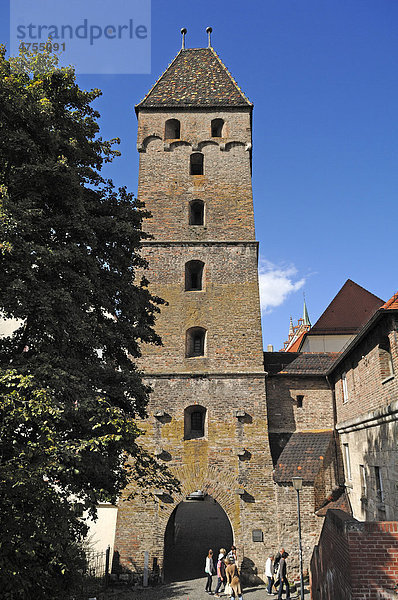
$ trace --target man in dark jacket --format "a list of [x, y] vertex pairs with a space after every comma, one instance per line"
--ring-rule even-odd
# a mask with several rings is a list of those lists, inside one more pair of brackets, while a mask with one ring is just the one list
[[287, 573], [286, 560], [288, 556], [288, 552], [283, 552], [279, 565], [280, 584], [278, 594], [278, 600], [282, 598], [283, 589], [286, 587], [286, 600], [290, 598], [290, 590], [289, 583], [287, 577]]

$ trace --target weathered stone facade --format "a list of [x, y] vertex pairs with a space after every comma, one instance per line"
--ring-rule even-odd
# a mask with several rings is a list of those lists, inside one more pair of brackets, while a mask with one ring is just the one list
[[345, 462], [345, 477], [354, 516], [361, 520], [398, 520], [398, 457], [396, 441], [398, 437], [398, 362], [397, 309], [381, 309], [371, 320], [368, 327], [352, 347], [341, 358], [331, 374], [335, 387], [337, 421], [336, 429], [339, 434]]

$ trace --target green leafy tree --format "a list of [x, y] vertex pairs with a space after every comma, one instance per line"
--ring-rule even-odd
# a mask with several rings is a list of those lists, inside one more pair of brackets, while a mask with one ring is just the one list
[[[147, 265], [138, 252], [143, 238], [142, 220], [149, 215], [126, 188], [115, 189], [112, 182], [101, 177], [101, 167], [119, 153], [112, 146], [119, 140], [104, 141], [99, 135], [98, 114], [90, 104], [101, 94], [99, 90], [85, 91], [79, 88], [72, 68], [58, 68], [55, 58], [49, 54], [35, 55], [24, 54], [16, 59], [7, 59], [3, 47], [0, 53], [0, 311], [4, 317], [18, 319], [20, 325], [12, 336], [0, 339], [0, 373], [6, 378], [12, 369], [13, 376], [29, 377], [29, 387], [45, 391], [48, 411], [35, 416], [31, 427], [43, 428], [39, 435], [45, 435], [48, 418], [56, 434], [44, 464], [43, 472], [35, 470], [27, 456], [21, 468], [28, 475], [24, 485], [17, 484], [21, 497], [27, 499], [32, 469], [31, 485], [40, 490], [33, 500], [38, 529], [48, 502], [64, 516], [66, 527], [77, 528], [67, 498], [77, 497], [82, 506], [94, 513], [98, 501], [114, 501], [131, 476], [142, 486], [151, 483], [171, 490], [177, 484], [160, 465], [140, 448], [137, 438], [141, 433], [133, 418], [145, 418], [149, 389], [144, 384], [134, 361], [140, 354], [140, 343], [161, 343], [153, 328], [161, 300], [149, 294], [146, 279], [138, 275]], [[6, 468], [2, 473], [0, 503], [9, 493], [11, 471]], [[22, 461], [18, 443], [6, 460]], [[0, 451], [10, 444], [1, 427]], [[18, 410], [14, 407], [8, 428], [18, 423]], [[60, 549], [55, 543], [53, 551], [55, 560]], [[16, 547], [7, 547], [11, 560]]]

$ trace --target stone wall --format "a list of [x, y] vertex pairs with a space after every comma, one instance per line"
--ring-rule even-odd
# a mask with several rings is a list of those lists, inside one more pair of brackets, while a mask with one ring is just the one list
[[[182, 488], [180, 494], [144, 504], [137, 498], [120, 504], [116, 538], [116, 545], [123, 561], [130, 569], [141, 568], [144, 550], [150, 551], [150, 562], [156, 557], [161, 567], [163, 563], [164, 536], [168, 520], [175, 507], [195, 490], [200, 489], [216, 500], [225, 511], [230, 521], [241, 561], [259, 569], [263, 567], [264, 557], [264, 545], [271, 549], [275, 542], [275, 510], [271, 460], [266, 439], [267, 423], [264, 396], [264, 375], [220, 376], [213, 375], [198, 377], [183, 376], [165, 377], [152, 377], [146, 380], [153, 389], [150, 406], [151, 416], [142, 425], [145, 429], [145, 442], [150, 450], [162, 450], [161, 458], [181, 482]], [[184, 409], [196, 402], [206, 408], [205, 436], [199, 439], [184, 440]], [[252, 541], [252, 533], [254, 529], [262, 530], [265, 544]], [[161, 407], [168, 413], [160, 418], [154, 416]], [[236, 417], [236, 411], [244, 409], [245, 417]], [[244, 448], [245, 454], [237, 455]], [[125, 495], [133, 490], [128, 488]]]
[[[151, 291], [168, 301], [157, 320], [156, 329], [162, 338], [163, 346], [144, 347], [140, 365], [152, 390], [148, 410], [151, 416], [141, 425], [145, 432], [142, 443], [165, 463], [181, 483], [181, 492], [145, 503], [138, 497], [120, 502], [115, 545], [123, 565], [132, 570], [142, 570], [144, 552], [149, 551], [150, 565], [156, 562], [162, 569], [164, 562], [165, 534], [174, 509], [198, 488], [220, 506], [228, 517], [244, 574], [249, 579], [264, 571], [264, 548], [272, 547], [274, 540], [275, 507], [271, 457], [267, 437], [267, 417], [257, 270], [258, 248], [255, 240], [251, 180], [251, 116], [249, 108], [232, 111], [190, 110], [173, 112], [140, 110], [139, 114], [138, 141], [140, 163], [138, 196], [153, 214], [144, 227], [153, 238], [144, 243], [143, 254], [150, 264], [147, 273]], [[185, 264], [193, 259], [204, 263], [202, 290], [185, 290]], [[203, 356], [186, 356], [186, 332], [193, 327], [206, 329]], [[196, 406], [206, 415], [202, 435], [190, 440], [185, 431], [190, 413]], [[205, 205], [203, 225], [189, 225], [189, 202], [200, 199]], [[180, 139], [164, 140], [165, 120], [178, 118], [181, 124]], [[190, 154], [202, 151], [204, 158], [203, 175], [190, 175]], [[213, 118], [224, 118], [223, 138], [211, 138], [210, 124]], [[192, 535], [192, 553], [197, 553], [197, 561], [203, 563], [203, 551], [198, 541], [203, 535]], [[203, 522], [201, 533], [208, 531], [208, 522]], [[259, 535], [260, 542], [253, 539], [254, 530]], [[125, 498], [134, 489], [127, 488]]]
[[[254, 240], [254, 228], [251, 180], [251, 141], [250, 112], [244, 110], [224, 112], [210, 111], [183, 111], [174, 113], [139, 111], [138, 145], [140, 151], [138, 196], [154, 216], [146, 225], [146, 230], [158, 240], [187, 240], [194, 241], [219, 240]], [[205, 226], [190, 226], [188, 216], [189, 201], [200, 198], [205, 204]], [[178, 118], [181, 122], [181, 138], [170, 143], [164, 140], [164, 126], [167, 118]], [[189, 158], [192, 153], [199, 151], [204, 154], [204, 175], [190, 175]], [[210, 138], [211, 119], [222, 117], [225, 122], [225, 138]]]
[[311, 562], [311, 600], [364, 600], [391, 600], [397, 598], [398, 564], [398, 524], [394, 522], [360, 522], [339, 510], [328, 510], [318, 545], [314, 550]]
[[[324, 377], [314, 376], [301, 377], [278, 374], [267, 377], [267, 399], [269, 426], [270, 432], [289, 432], [319, 429], [332, 429], [334, 425], [333, 418], [333, 412], [332, 393]], [[302, 408], [298, 406], [297, 396], [303, 396]]]
[[[398, 335], [396, 330], [396, 325], [386, 310], [386, 315], [361, 341], [338, 366], [333, 375], [335, 382], [336, 406], [338, 423], [387, 405], [394, 401], [398, 398], [398, 376], [386, 377], [381, 367], [379, 352], [379, 343], [388, 336], [392, 356], [394, 373], [398, 374]], [[344, 371], [346, 375], [348, 397], [346, 401], [343, 397], [343, 389], [341, 376]]]
[[[398, 343], [397, 328], [393, 319], [386, 310], [380, 319], [338, 366], [332, 375], [335, 381], [337, 421], [336, 428], [339, 434], [345, 462], [345, 476], [354, 516], [359, 519], [380, 520], [389, 520], [398, 519], [397, 491], [398, 469], [398, 454], [395, 441], [398, 435]], [[388, 338], [392, 361], [392, 373], [385, 373], [385, 362], [380, 352], [380, 343]], [[347, 392], [345, 399], [343, 393], [342, 372], [346, 372]]]
[[[145, 371], [156, 372], [250, 371], [254, 370], [263, 371], [263, 364], [257, 269], [257, 244], [244, 242], [231, 244], [219, 243], [209, 244], [152, 244], [144, 247], [143, 253], [149, 263], [147, 276], [151, 283], [151, 289], [168, 302], [168, 306], [164, 306], [157, 321], [156, 331], [162, 338], [163, 346], [143, 347], [143, 358], [140, 364]], [[185, 338], [187, 330], [194, 326], [200, 326], [206, 329], [206, 347], [204, 357], [185, 358]], [[199, 291], [185, 291], [185, 263], [191, 260], [204, 261], [203, 289]]]

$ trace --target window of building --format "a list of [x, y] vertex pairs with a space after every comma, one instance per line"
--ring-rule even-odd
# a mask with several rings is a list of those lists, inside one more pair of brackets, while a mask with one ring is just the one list
[[194, 153], [190, 155], [190, 174], [193, 175], [203, 175], [204, 171], [204, 155], [201, 153]]
[[214, 137], [222, 137], [222, 135], [224, 123], [223, 119], [217, 118], [218, 119], [213, 119], [211, 122], [211, 136]]
[[347, 380], [347, 376], [346, 372], [343, 372], [341, 377], [342, 385], [343, 399], [343, 403], [346, 403], [348, 400], [348, 393]]
[[380, 342], [378, 349], [379, 360], [380, 370], [382, 380], [390, 377], [394, 375], [393, 364], [389, 340], [387, 336]]
[[204, 263], [198, 260], [193, 260], [185, 263], [185, 290], [187, 291], [202, 290], [202, 283]]
[[296, 399], [298, 408], [302, 408], [303, 407], [303, 403], [304, 395], [297, 395]]
[[206, 330], [201, 327], [194, 327], [187, 330], [186, 337], [186, 357], [195, 357], [204, 356], [205, 352], [205, 344]]
[[350, 481], [352, 480], [351, 464], [350, 461], [349, 444], [344, 442], [343, 446], [344, 450], [344, 455], [346, 471], [347, 480]]
[[165, 124], [165, 139], [180, 139], [180, 121], [177, 119], [168, 119]]
[[202, 406], [198, 405], [191, 405], [185, 409], [184, 414], [184, 439], [196, 439], [204, 437], [205, 435], [206, 409]]
[[189, 205], [189, 224], [196, 226], [204, 225], [204, 202], [200, 200], [193, 200]]
[[384, 494], [383, 483], [381, 474], [381, 470], [379, 466], [375, 466], [376, 491], [378, 501], [380, 502], [384, 502]]
[[360, 472], [361, 493], [361, 499], [363, 499], [367, 498], [367, 487], [366, 472], [364, 464], [359, 466]]

